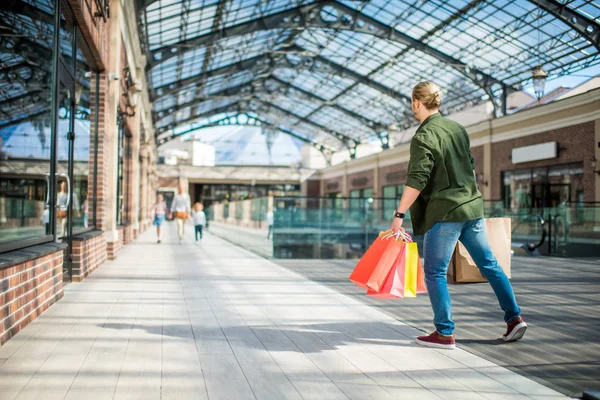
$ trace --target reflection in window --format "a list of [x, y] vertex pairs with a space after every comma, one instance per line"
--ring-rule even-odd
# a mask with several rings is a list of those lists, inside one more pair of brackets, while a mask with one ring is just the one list
[[549, 167], [508, 171], [503, 172], [503, 199], [505, 207], [515, 210], [522, 210], [558, 207], [562, 204], [582, 201], [584, 194], [583, 176], [584, 178], [583, 163], [576, 163]]
[[40, 238], [50, 233], [50, 211], [46, 203], [48, 199], [48, 175], [50, 171], [51, 127], [51, 105], [52, 63], [54, 30], [53, 21], [54, 1], [47, 0], [27, 6], [27, 14], [6, 10], [0, 10], [0, 21], [3, 30], [0, 60], [0, 243], [29, 240]]
[[[89, 195], [93, 193], [94, 187], [90, 167], [94, 163], [95, 143], [95, 134], [92, 130], [91, 118], [92, 112], [92, 95], [91, 86], [96, 82], [82, 49], [78, 47], [77, 54], [75, 98], [76, 102], [74, 130], [75, 134], [74, 147], [73, 188], [73, 231], [77, 232], [93, 226], [94, 221], [90, 221], [90, 215], [93, 215], [93, 206]], [[83, 43], [83, 40], [78, 40], [78, 43]]]

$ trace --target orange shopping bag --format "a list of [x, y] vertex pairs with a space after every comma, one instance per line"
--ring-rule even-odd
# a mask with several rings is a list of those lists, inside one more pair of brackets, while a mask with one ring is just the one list
[[376, 240], [372, 244], [359, 261], [349, 278], [354, 283], [363, 288], [367, 288], [367, 283], [374, 271], [386, 250], [388, 245], [390, 244], [389, 235], [391, 231], [381, 232]]
[[383, 286], [395, 263], [400, 257], [406, 246], [402, 239], [393, 237], [390, 241], [384, 252], [380, 258], [367, 283], [367, 289], [378, 292]]
[[424, 274], [421, 265], [418, 253], [417, 244], [412, 242], [402, 242], [403, 248], [392, 268], [389, 273], [385, 282], [379, 291], [369, 290], [366, 295], [379, 298], [396, 298], [415, 297], [419, 293], [426, 293], [426, 288], [424, 280]]

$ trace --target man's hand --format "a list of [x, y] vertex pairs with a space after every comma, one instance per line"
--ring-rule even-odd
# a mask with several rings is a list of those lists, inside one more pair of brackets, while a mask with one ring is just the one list
[[403, 223], [403, 219], [399, 218], [394, 218], [391, 229], [393, 233], [397, 233], [402, 227]]

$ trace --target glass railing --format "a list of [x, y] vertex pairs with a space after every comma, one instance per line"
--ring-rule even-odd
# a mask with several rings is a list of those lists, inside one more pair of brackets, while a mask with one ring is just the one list
[[[381, 231], [388, 230], [391, 224], [394, 209], [387, 206], [397, 199], [349, 198], [324, 198], [274, 197], [272, 201], [274, 214], [273, 258], [301, 258], [346, 259], [359, 258]], [[600, 256], [600, 207], [585, 205], [564, 205], [555, 208], [533, 209], [506, 209], [500, 201], [486, 201], [484, 205], [484, 214], [486, 218], [501, 217], [510, 218], [512, 223], [512, 246], [538, 250], [543, 254], [563, 256]], [[242, 208], [240, 203], [236, 204], [236, 210], [244, 210], [243, 221], [264, 221], [268, 210], [270, 198], [246, 200], [250, 204]], [[404, 228], [413, 235], [410, 217], [405, 220]], [[421, 250], [422, 248], [422, 237], [413, 237]], [[259, 233], [261, 244], [264, 244], [263, 233]], [[245, 225], [265, 229], [263, 225]], [[224, 217], [222, 221], [232, 221]]]

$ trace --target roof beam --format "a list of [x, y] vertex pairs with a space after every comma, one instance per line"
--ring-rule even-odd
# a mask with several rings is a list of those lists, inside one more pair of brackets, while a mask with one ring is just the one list
[[[343, 143], [344, 146], [348, 148], [355, 148], [358, 143], [357, 141], [339, 132], [331, 130], [315, 122], [306, 119], [290, 111], [273, 104], [266, 100], [254, 97], [251, 101], [254, 101], [262, 104], [264, 110], [266, 106], [267, 111], [274, 110], [288, 117], [296, 119], [313, 127], [317, 130], [325, 132]], [[193, 114], [184, 120], [175, 122], [159, 128], [155, 130], [157, 137], [166, 132], [175, 128], [209, 116], [232, 111], [233, 107], [240, 104], [245, 99], [240, 99], [235, 102], [228, 105], [216, 108], [200, 114]], [[251, 110], [252, 112], [257, 113], [264, 111], [260, 108]]]
[[[280, 29], [295, 29], [316, 28], [342, 30], [347, 30], [372, 35], [384, 39], [400, 43], [408, 47], [416, 49], [456, 69], [473, 80], [476, 84], [482, 87], [488, 87], [494, 84], [504, 85], [503, 82], [421, 41], [399, 31], [394, 28], [363, 14], [359, 11], [333, 0], [329, 0], [301, 6], [235, 25], [171, 45], [165, 46], [152, 51], [148, 66], [150, 68], [171, 58], [178, 56], [191, 49], [208, 46], [221, 39], [265, 30]], [[321, 15], [324, 8], [329, 16], [332, 16], [331, 20], [324, 20]], [[512, 87], [513, 92], [518, 89]]]
[[50, 14], [43, 10], [30, 4], [26, 3], [21, 0], [3, 0], [2, 2], [3, 10], [11, 12], [17, 14], [24, 15], [30, 17], [34, 21], [39, 20], [44, 22], [50, 25], [54, 25], [54, 15]]
[[367, 127], [373, 130], [384, 129], [385, 127], [381, 124], [331, 102], [304, 89], [298, 87], [292, 84], [286, 82], [274, 76], [270, 78], [280, 84], [287, 88], [302, 94], [306, 98], [310, 100], [318, 102], [325, 106], [332, 108], [345, 114], [350, 117], [359, 121]]
[[[350, 143], [356, 144], [356, 140], [336, 130], [332, 130], [326, 127], [274, 104], [255, 95], [262, 93], [271, 94], [268, 90], [264, 88], [264, 82], [255, 81], [248, 84], [248, 83], [228, 88], [220, 92], [212, 94], [204, 101], [210, 101], [217, 97], [229, 97], [243, 95], [244, 99], [239, 100], [257, 101], [286, 115], [308, 124], [319, 130], [323, 131], [335, 137], [346, 145]], [[188, 102], [166, 110], [167, 115], [160, 117], [163, 118], [176, 112], [187, 108], [199, 105], [198, 99], [194, 99]], [[167, 130], [171, 129], [186, 122], [176, 122], [157, 129], [159, 134]], [[196, 118], [192, 109], [191, 118]], [[259, 83], [253, 87], [252, 83]]]
[[[340, 132], [328, 128], [283, 108], [276, 105], [266, 100], [254, 96], [254, 93], [250, 92], [249, 95], [254, 97], [246, 99], [238, 99], [233, 104], [237, 104], [245, 100], [258, 102], [269, 109], [273, 109], [286, 116], [296, 119], [313, 127], [317, 130], [325, 132], [343, 143], [345, 146], [354, 145], [358, 142], [350, 137]], [[182, 121], [177, 121], [156, 129], [156, 134], [157, 136], [167, 131], [196, 120], [206, 117], [207, 112], [196, 114], [192, 111], [191, 116]], [[236, 94], [236, 92], [241, 92], [243, 88], [248, 86], [241, 85], [231, 89], [232, 96]], [[209, 115], [215, 115], [223, 112], [221, 111], [211, 111], [207, 111]], [[187, 104], [186, 107], [199, 104], [197, 102]], [[254, 112], [259, 112], [260, 108], [257, 110], [251, 110]], [[220, 107], [215, 110], [219, 110], [223, 107]]]
[[576, 11], [569, 8], [567, 4], [563, 4], [555, 0], [529, 0], [529, 2], [534, 4], [563, 22], [572, 28], [580, 35], [590, 42], [600, 52], [600, 24], [586, 16]]
[[[305, 143], [310, 144], [321, 151], [327, 151], [331, 152], [335, 151], [328, 146], [320, 144], [287, 128], [278, 126], [262, 118], [255, 116], [249, 116], [247, 112], [237, 111], [236, 120], [242, 114], [246, 115], [249, 118], [257, 120], [264, 126], [271, 127], [280, 131]], [[183, 136], [195, 131], [207, 128], [228, 125], [247, 125], [242, 123], [231, 124], [229, 122], [232, 117], [226, 117], [213, 122], [201, 125], [179, 133], [164, 137], [159, 139], [157, 144], [160, 146], [178, 137]], [[257, 126], [250, 124], [246, 124], [252, 126]], [[241, 108], [237, 109], [241, 111]]]
[[294, 69], [303, 69], [326, 74], [334, 73], [338, 76], [359, 82], [376, 90], [398, 101], [410, 104], [411, 100], [410, 96], [404, 95], [373, 80], [321, 56], [312, 54], [300, 46], [294, 45], [289, 47], [285, 53], [271, 54], [267, 53], [205, 72], [205, 76], [197, 75], [178, 82], [171, 83], [154, 88], [153, 93], [155, 99], [177, 93], [186, 87], [195, 84], [201, 84], [205, 79], [219, 75], [232, 74], [237, 72], [248, 71], [254, 74], [263, 74], [275, 69], [285, 68]]
[[[318, 96], [313, 93], [286, 82], [274, 76], [269, 76], [269, 79], [275, 81], [280, 85], [282, 85], [289, 89], [292, 89], [302, 94], [305, 98], [322, 103], [327, 106], [337, 110], [353, 118], [358, 120], [367, 127], [374, 130], [380, 129], [384, 129], [384, 126], [377, 122], [369, 119]], [[198, 104], [198, 100], [209, 100], [212, 96], [231, 95], [231, 87], [222, 91], [208, 95], [204, 97], [198, 97], [186, 103], [174, 107], [154, 112], [161, 118], [160, 114], [166, 111], [172, 113], [191, 106]], [[262, 59], [271, 60], [265, 56], [254, 57], [252, 62], [243, 62], [237, 63], [248, 65], [254, 63], [253, 71], [257, 74], [261, 71], [256, 71], [256, 66], [261, 67], [260, 63]], [[174, 94], [173, 91], [182, 89], [171, 88], [164, 96]], [[256, 81], [255, 81], [234, 87], [243, 87], [251, 85], [251, 83]], [[223, 67], [227, 70], [236, 67]], [[191, 84], [194, 82], [188, 81], [187, 84]], [[198, 76], [193, 79], [200, 79]], [[273, 65], [271, 62], [267, 64]]]

